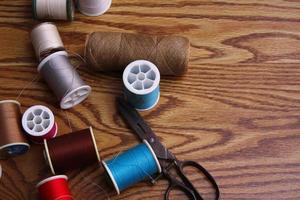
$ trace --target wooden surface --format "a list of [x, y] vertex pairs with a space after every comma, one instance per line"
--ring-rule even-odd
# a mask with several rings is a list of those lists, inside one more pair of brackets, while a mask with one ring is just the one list
[[[115, 31], [157, 34], [176, 34], [188, 37], [191, 43], [190, 67], [186, 76], [180, 78], [162, 77], [161, 84], [161, 98], [158, 106], [151, 111], [142, 113], [165, 144], [181, 159], [194, 159], [204, 165], [215, 177], [220, 186], [223, 199], [300, 199], [300, 69], [300, 2], [296, 0], [193, 0], [183, 1], [179, 0], [163, 1], [113, 0], [112, 6], [108, 13], [99, 17], [85, 17], [78, 12], [73, 23], [57, 23], [63, 40], [68, 51], [82, 53], [86, 35], [93, 31]], [[114, 103], [115, 97], [121, 94], [121, 75], [94, 73], [81, 66], [79, 70], [82, 77], [93, 89], [91, 96], [83, 103], [65, 112], [59, 109], [55, 98], [42, 79], [30, 84], [19, 99], [23, 111], [29, 106], [37, 104], [47, 105], [54, 111], [59, 127], [59, 135], [70, 132], [67, 118], [69, 117], [73, 131], [93, 125], [102, 158], [107, 159], [139, 142], [132, 132], [117, 115]], [[0, 0], [0, 99], [15, 99], [22, 88], [37, 76], [36, 62], [28, 33], [37, 22], [32, 19], [30, 0]], [[0, 200], [37, 200], [37, 192], [34, 187], [37, 182], [50, 174], [49, 170], [43, 159], [42, 146], [32, 145], [30, 152], [25, 155], [1, 162], [5, 173], [0, 182]], [[109, 193], [111, 199], [162, 199], [167, 185], [166, 181], [160, 180], [154, 187], [146, 183], [141, 183], [125, 191], [119, 196], [115, 196], [113, 191], [106, 183], [103, 171], [96, 166], [91, 166], [66, 173], [70, 179], [70, 186], [75, 199], [82, 200], [107, 199], [101, 188]], [[209, 200], [213, 197], [212, 192], [202, 178], [188, 170], [192, 179]], [[175, 193], [172, 199], [184, 199], [180, 193]]]

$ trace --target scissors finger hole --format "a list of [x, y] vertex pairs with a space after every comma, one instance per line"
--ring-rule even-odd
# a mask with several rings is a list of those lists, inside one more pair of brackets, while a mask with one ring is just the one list
[[199, 192], [203, 198], [204, 199], [214, 199], [215, 197], [215, 189], [213, 188], [211, 183], [205, 175], [205, 174], [202, 173], [201, 170], [193, 166], [184, 166], [183, 171], [183, 172], [188, 179], [193, 185], [198, 192], [199, 190]]

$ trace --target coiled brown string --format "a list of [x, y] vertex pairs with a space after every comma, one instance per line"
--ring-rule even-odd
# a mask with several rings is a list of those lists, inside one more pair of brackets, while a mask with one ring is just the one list
[[21, 123], [21, 116], [20, 105], [17, 101], [11, 100], [3, 100], [5, 101], [0, 101], [0, 159], [5, 159], [11, 156], [14, 156], [19, 155], [24, 153], [28, 150], [29, 146], [22, 130]]
[[162, 75], [181, 75], [185, 73], [188, 67], [190, 42], [187, 38], [178, 36], [154, 36], [139, 34], [124, 33], [104, 32], [94, 32], [87, 37], [85, 49], [85, 57], [90, 67], [95, 70], [100, 71], [123, 71], [130, 62], [141, 59], [150, 61], [156, 65]]

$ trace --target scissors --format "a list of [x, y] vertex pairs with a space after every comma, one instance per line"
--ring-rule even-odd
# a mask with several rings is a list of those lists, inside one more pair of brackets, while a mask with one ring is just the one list
[[[183, 169], [187, 167], [194, 168], [198, 171], [204, 175], [211, 184], [215, 190], [215, 198], [216, 200], [220, 199], [220, 193], [218, 185], [212, 175], [202, 166], [196, 162], [191, 160], [183, 161], [178, 160], [159, 140], [148, 124], [147, 124], [136, 110], [127, 102], [121, 98], [117, 98], [117, 108], [121, 115], [131, 128], [137, 135], [141, 141], [146, 140], [150, 145], [155, 153], [162, 168], [162, 172], [158, 176], [153, 179], [153, 183], [160, 178], [163, 177], [167, 179], [169, 183], [169, 185], [165, 193], [164, 198], [165, 200], [169, 200], [170, 193], [174, 190], [181, 190], [189, 199], [196, 200], [203, 200], [201, 195], [192, 183], [185, 174]], [[177, 177], [171, 173], [172, 169], [177, 173]]]

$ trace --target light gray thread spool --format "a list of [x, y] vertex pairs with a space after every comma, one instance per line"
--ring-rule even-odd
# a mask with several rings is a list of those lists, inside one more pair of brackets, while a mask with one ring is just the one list
[[87, 98], [91, 91], [91, 87], [85, 84], [83, 80], [82, 80], [77, 72], [69, 61], [67, 52], [63, 51], [58, 51], [48, 56], [42, 60], [38, 67], [38, 70], [54, 93], [60, 102], [60, 107], [63, 109], [67, 109], [72, 107], [80, 103]]

